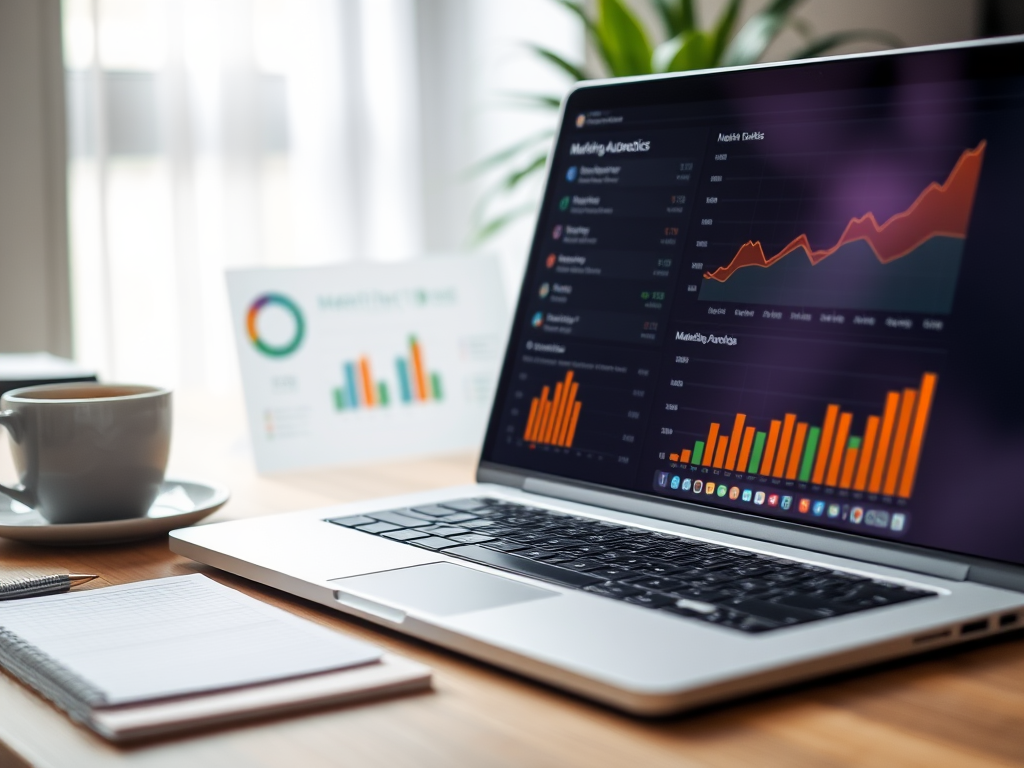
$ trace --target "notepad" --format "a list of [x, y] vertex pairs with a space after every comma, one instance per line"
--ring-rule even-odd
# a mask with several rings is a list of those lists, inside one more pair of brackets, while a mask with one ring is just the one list
[[154, 734], [192, 724], [296, 707], [305, 703], [340, 701], [428, 685], [430, 672], [419, 665], [383, 656], [379, 649], [270, 606], [197, 574], [0, 604], [0, 664], [77, 719], [111, 739]]

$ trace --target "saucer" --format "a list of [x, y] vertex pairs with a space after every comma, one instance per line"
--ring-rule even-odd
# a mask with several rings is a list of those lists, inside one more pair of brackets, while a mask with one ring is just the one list
[[230, 494], [224, 487], [177, 479], [166, 479], [161, 485], [160, 493], [144, 517], [87, 523], [51, 524], [37, 511], [0, 493], [0, 537], [43, 545], [93, 545], [119, 543], [158, 536], [172, 530], [189, 526], [214, 512], [228, 500]]

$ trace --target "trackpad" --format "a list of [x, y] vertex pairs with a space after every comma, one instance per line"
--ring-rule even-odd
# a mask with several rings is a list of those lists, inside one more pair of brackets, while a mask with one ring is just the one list
[[339, 599], [344, 602], [343, 595], [353, 595], [360, 598], [376, 601], [390, 607], [442, 616], [454, 615], [558, 596], [558, 592], [536, 587], [450, 563], [435, 563], [333, 580], [339, 591]]

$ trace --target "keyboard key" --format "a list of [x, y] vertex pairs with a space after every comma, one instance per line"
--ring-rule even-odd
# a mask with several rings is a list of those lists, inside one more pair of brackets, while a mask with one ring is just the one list
[[443, 502], [440, 506], [459, 512], [474, 512], [478, 510], [484, 509], [489, 506], [486, 500], [482, 499], [463, 499], [453, 501]]
[[425, 548], [433, 550], [442, 550], [448, 548], [460, 546], [458, 542], [435, 536], [430, 536], [426, 538], [416, 539], [409, 542], [410, 543]]
[[425, 532], [437, 536], [446, 537], [472, 533], [469, 529], [457, 526], [443, 525], [437, 525], [422, 529]]
[[581, 558], [565, 562], [562, 567], [568, 568], [579, 571], [588, 571], [605, 567], [606, 563], [596, 560], [585, 558]]
[[402, 527], [394, 524], [376, 521], [374, 521], [369, 524], [359, 526], [355, 529], [370, 533], [380, 534], [401, 529]]
[[478, 544], [493, 541], [493, 537], [476, 533], [468, 533], [460, 535], [452, 536], [452, 540], [467, 544]]
[[452, 510], [448, 508], [437, 505], [425, 505], [412, 508], [412, 511], [432, 517], [443, 517], [452, 514]]
[[357, 526], [371, 524], [375, 522], [373, 519], [365, 516], [351, 516], [349, 517], [335, 518], [327, 520], [327, 522], [346, 527], [355, 527]]
[[624, 599], [633, 595], [642, 594], [644, 590], [632, 586], [614, 583], [610, 583], [598, 584], [585, 587], [584, 590], [596, 594], [617, 599]]
[[671, 578], [663, 577], [643, 577], [645, 578], [631, 580], [629, 583], [634, 586], [647, 590], [651, 590], [665, 592], [671, 592], [675, 590], [683, 588], [683, 582]]
[[431, 525], [428, 521], [423, 519], [419, 519], [402, 515], [395, 512], [386, 512], [372, 513], [367, 516], [379, 521], [385, 522], [401, 526], [406, 528], [421, 527]]
[[452, 523], [460, 523], [466, 521], [476, 520], [478, 516], [466, 513], [454, 513], [440, 518], [442, 521]]
[[735, 610], [784, 625], [791, 625], [823, 618], [816, 613], [798, 608], [753, 598], [728, 601], [727, 606]]
[[573, 587], [584, 587], [601, 581], [585, 573], [580, 573], [546, 563], [537, 562], [506, 552], [501, 552], [478, 545], [467, 545], [454, 548], [446, 553], [469, 561], [491, 566], [523, 575]]
[[386, 532], [381, 535], [385, 538], [388, 538], [399, 541], [408, 541], [413, 539], [424, 538], [428, 536], [428, 535], [419, 530], [413, 529], [404, 529], [390, 532]]
[[505, 552], [514, 552], [520, 550], [528, 549], [527, 545], [511, 541], [494, 541], [488, 543], [487, 547], [493, 550]]
[[659, 608], [674, 602], [673, 598], [653, 592], [642, 592], [639, 594], [630, 596], [626, 598], [626, 602], [651, 608]]
[[596, 577], [606, 579], [610, 581], [620, 581], [638, 576], [636, 572], [626, 569], [613, 566], [609, 566], [605, 563], [604, 567], [588, 571], [592, 575]]
[[477, 529], [487, 527], [496, 527], [494, 521], [486, 519], [478, 519], [476, 520], [467, 521], [461, 524], [461, 527], [464, 527], [468, 529]]

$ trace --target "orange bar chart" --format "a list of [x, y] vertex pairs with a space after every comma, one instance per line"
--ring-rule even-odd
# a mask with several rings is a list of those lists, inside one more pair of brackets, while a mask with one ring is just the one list
[[532, 398], [526, 425], [523, 435], [523, 440], [536, 444], [544, 444], [567, 448], [572, 447], [581, 409], [581, 402], [577, 400], [578, 382], [574, 381], [574, 371], [569, 370], [563, 381], [556, 383], [553, 390], [548, 385], [544, 385], [539, 396]]
[[[781, 419], [770, 419], [766, 431], [751, 424], [749, 413], [735, 413], [731, 435], [723, 434], [722, 425], [725, 420], [711, 422], [705, 439], [695, 441], [692, 447], [669, 455], [670, 460], [687, 464], [861, 492], [911, 498], [938, 380], [937, 373], [926, 372], [922, 377], [919, 387], [887, 392], [880, 414], [866, 415], [861, 433], [854, 435], [855, 415], [835, 403], [827, 404], [820, 427], [798, 419], [798, 413], [784, 413]], [[547, 387], [531, 408], [530, 422], [534, 422], [534, 410], [542, 411], [548, 394]]]

